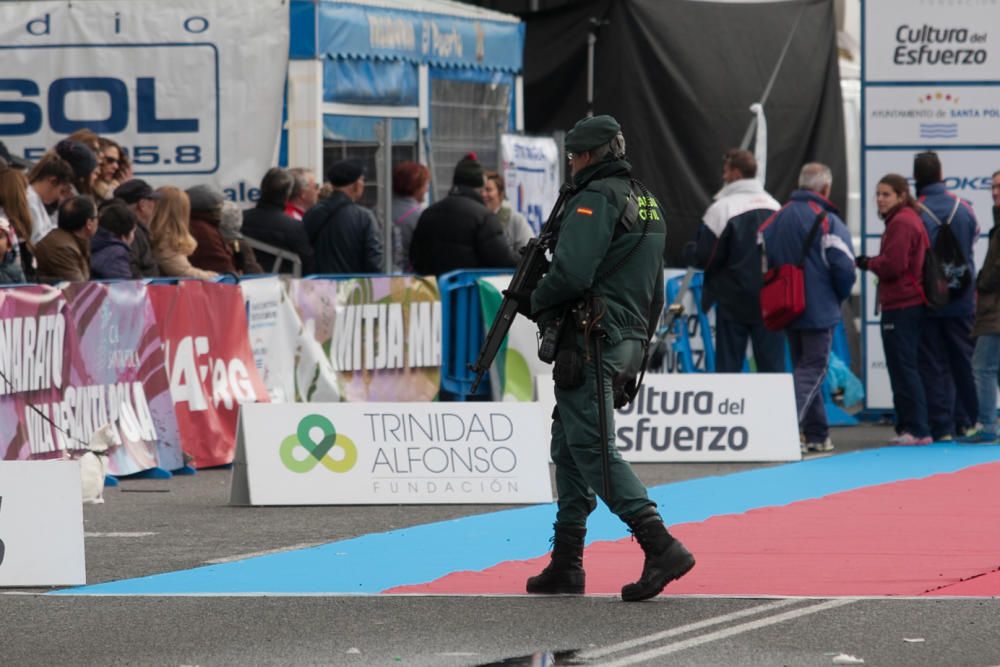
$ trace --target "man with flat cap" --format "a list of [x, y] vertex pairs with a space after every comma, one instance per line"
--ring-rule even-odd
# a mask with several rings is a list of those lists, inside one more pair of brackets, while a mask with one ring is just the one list
[[571, 166], [574, 191], [560, 213], [558, 236], [550, 267], [530, 296], [530, 315], [545, 332], [560, 320], [554, 375], [556, 404], [551, 432], [551, 456], [554, 464], [558, 499], [551, 563], [539, 574], [527, 580], [528, 593], [583, 594], [585, 587], [583, 560], [587, 517], [595, 509], [597, 496], [628, 526], [646, 555], [639, 581], [625, 585], [620, 593], [625, 601], [638, 601], [657, 596], [669, 582], [682, 576], [694, 566], [694, 558], [669, 532], [643, 484], [616, 449], [612, 406], [623, 406], [635, 396], [647, 349], [663, 307], [663, 257], [666, 227], [657, 199], [631, 175], [631, 166], [625, 159], [625, 141], [618, 122], [610, 115], [582, 118], [566, 136], [565, 146]]
[[332, 194], [312, 207], [304, 216], [303, 223], [315, 253], [316, 271], [322, 274], [356, 274], [379, 273], [383, 272], [383, 250], [376, 219], [370, 210], [357, 204], [364, 192], [365, 182], [362, 164], [353, 160], [345, 160], [334, 163], [326, 175], [334, 190]]
[[483, 194], [486, 181], [485, 170], [474, 153], [469, 153], [458, 162], [453, 173], [453, 184], [448, 196], [424, 210], [417, 222], [410, 245], [410, 259], [416, 273], [436, 276], [459, 269], [496, 268], [515, 267], [519, 258], [511, 249], [498, 217], [484, 205]]

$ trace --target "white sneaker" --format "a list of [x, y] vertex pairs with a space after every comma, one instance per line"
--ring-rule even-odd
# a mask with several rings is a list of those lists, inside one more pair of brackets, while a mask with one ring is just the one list
[[819, 452], [828, 452], [832, 451], [836, 448], [828, 436], [823, 442], [808, 443], [806, 446], [810, 451]]

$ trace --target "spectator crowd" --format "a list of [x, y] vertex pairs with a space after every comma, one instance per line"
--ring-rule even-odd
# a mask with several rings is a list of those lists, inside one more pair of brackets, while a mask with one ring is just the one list
[[0, 141], [0, 284], [168, 277], [210, 279], [220, 276], [288, 272], [296, 274], [376, 274], [390, 271], [438, 275], [454, 268], [513, 268], [532, 231], [526, 220], [505, 201], [503, 176], [486, 170], [471, 153], [456, 165], [453, 187], [446, 198], [429, 207], [424, 203], [431, 180], [427, 167], [410, 161], [396, 164], [392, 176], [391, 262], [386, 266], [384, 234], [373, 212], [360, 204], [366, 186], [362, 163], [346, 159], [332, 164], [322, 185], [313, 170], [273, 167], [263, 175], [258, 202], [244, 211], [213, 185], [203, 184], [183, 189], [166, 184], [157, 188], [135, 175], [127, 152], [113, 140], [82, 129], [60, 141], [34, 163], [12, 155]]
[[[704, 270], [703, 309], [716, 306], [716, 371], [741, 372], [751, 343], [757, 372], [784, 372], [786, 344], [791, 362], [803, 453], [833, 450], [822, 393], [834, 332], [860, 269], [877, 277], [877, 310], [895, 411], [896, 445], [917, 445], [958, 438], [972, 443], [997, 440], [997, 382], [1000, 362], [1000, 170], [992, 175], [993, 220], [986, 259], [977, 273], [973, 247], [981, 231], [971, 205], [946, 189], [940, 159], [931, 151], [915, 156], [911, 181], [899, 174], [886, 174], [878, 183], [875, 204], [884, 227], [878, 255], [855, 255], [847, 228], [829, 196], [834, 186], [830, 169], [818, 162], [802, 166], [797, 187], [783, 207], [762, 188], [752, 152], [733, 149], [722, 158], [722, 187], [685, 254], [689, 263]], [[133, 175], [128, 153], [112, 140], [81, 129], [55, 145], [34, 164], [11, 155], [0, 142], [0, 284], [170, 277], [210, 279], [226, 274], [378, 274], [386, 270], [384, 234], [371, 210], [359, 204], [366, 188], [362, 163], [346, 160], [331, 165], [322, 184], [310, 169], [273, 167], [264, 174], [256, 206], [243, 210], [213, 185], [155, 187]], [[399, 162], [392, 172], [391, 271], [437, 276], [459, 268], [512, 268], [534, 231], [506, 199], [504, 178], [495, 171], [487, 171], [471, 152], [456, 163], [449, 195], [428, 207], [429, 169], [415, 162]], [[764, 270], [788, 264], [801, 266], [806, 301], [801, 315], [780, 332], [767, 329], [761, 315], [760, 294]], [[948, 282], [943, 304], [930, 299], [928, 275]]]
[[[1000, 220], [1000, 170], [992, 174], [993, 227], [985, 260], [977, 273], [973, 249], [981, 231], [971, 204], [946, 189], [940, 157], [929, 151], [914, 156], [911, 182], [901, 174], [886, 174], [878, 182], [875, 205], [884, 225], [878, 255], [854, 255], [848, 230], [830, 197], [833, 181], [830, 169], [819, 162], [802, 166], [797, 187], [783, 207], [766, 193], [756, 177], [756, 161], [750, 151], [733, 149], [723, 157], [722, 187], [703, 219], [695, 240], [684, 249], [689, 264], [704, 269], [703, 309], [716, 305], [716, 372], [740, 372], [746, 362], [747, 346], [751, 343], [757, 372], [784, 372], [786, 342], [793, 374], [802, 453], [833, 451], [822, 392], [829, 364], [834, 330], [842, 322], [843, 302], [850, 296], [858, 270], [874, 273], [882, 341], [895, 411], [895, 445], [924, 445], [935, 441], [996, 442], [998, 372], [1000, 368], [1000, 238], [996, 233]], [[768, 330], [762, 317], [761, 292], [766, 268], [789, 265], [801, 267], [804, 289], [804, 307], [800, 315], [779, 330]]]

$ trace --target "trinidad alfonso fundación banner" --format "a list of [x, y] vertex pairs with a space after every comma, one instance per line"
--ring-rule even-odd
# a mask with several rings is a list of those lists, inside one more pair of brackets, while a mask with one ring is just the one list
[[552, 501], [545, 434], [537, 403], [371, 403], [356, 405], [340, 404], [249, 404], [242, 407], [231, 498], [233, 504], [268, 505], [496, 503], [536, 503]]

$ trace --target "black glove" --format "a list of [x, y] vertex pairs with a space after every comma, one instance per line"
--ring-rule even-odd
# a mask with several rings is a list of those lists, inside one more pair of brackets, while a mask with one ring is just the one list
[[503, 290], [502, 294], [506, 297], [514, 300], [517, 305], [517, 313], [527, 318], [533, 320], [531, 309], [531, 291], [527, 290]]
[[864, 255], [860, 255], [855, 258], [855, 263], [856, 267], [864, 271], [868, 270], [868, 265], [870, 258]]

